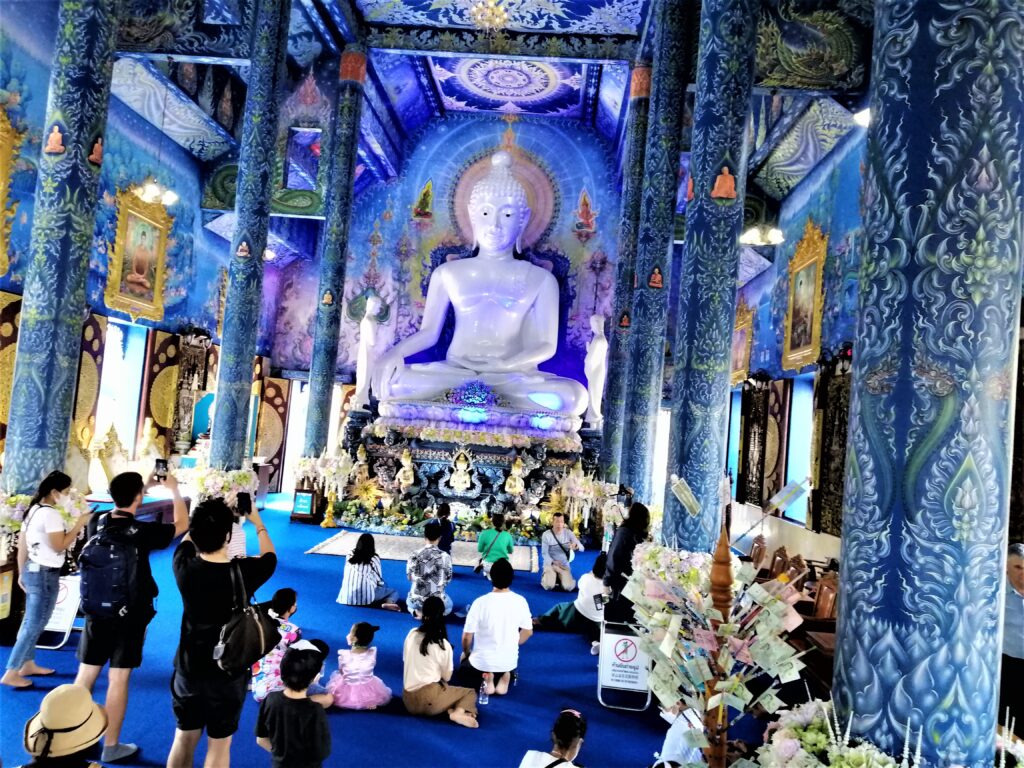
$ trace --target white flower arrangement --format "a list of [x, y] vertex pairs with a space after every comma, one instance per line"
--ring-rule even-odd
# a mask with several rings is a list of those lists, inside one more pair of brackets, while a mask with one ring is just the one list
[[20, 531], [31, 502], [31, 496], [24, 494], [10, 494], [0, 491], [0, 533], [7, 534], [14, 534]]
[[216, 498], [223, 498], [229, 507], [233, 509], [237, 508], [239, 493], [247, 493], [254, 498], [258, 485], [258, 478], [252, 470], [245, 469], [239, 470], [220, 470], [209, 468], [203, 468], [195, 471], [194, 483], [197, 494], [197, 501], [201, 502], [207, 499]]
[[73, 487], [64, 498], [57, 506], [57, 510], [66, 524], [72, 524], [82, 515], [90, 512], [90, 506], [86, 500], [85, 494]]

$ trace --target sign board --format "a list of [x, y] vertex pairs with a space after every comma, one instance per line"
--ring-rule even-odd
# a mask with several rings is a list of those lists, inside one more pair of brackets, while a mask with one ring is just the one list
[[648, 692], [648, 675], [650, 667], [650, 659], [639, 647], [636, 636], [628, 627], [606, 624], [601, 640], [599, 671], [599, 688], [644, 692]]
[[771, 512], [777, 510], [784, 513], [790, 506], [807, 492], [809, 479], [805, 478], [804, 480], [792, 482], [788, 484], [784, 487], [769, 500], [766, 506], [766, 512]]
[[314, 514], [314, 493], [311, 491], [295, 490], [292, 515], [293, 518], [306, 517], [312, 517]]
[[671, 489], [677, 499], [690, 515], [695, 517], [699, 515], [701, 511], [700, 503], [695, 496], [690, 486], [684, 478], [673, 475]]
[[44, 631], [57, 633], [62, 635], [69, 634], [77, 616], [81, 597], [81, 577], [77, 575], [61, 576], [56, 605]]

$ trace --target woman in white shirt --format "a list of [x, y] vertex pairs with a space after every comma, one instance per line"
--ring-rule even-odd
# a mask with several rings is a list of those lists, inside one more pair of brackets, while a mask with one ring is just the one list
[[601, 552], [596, 559], [592, 571], [581, 577], [578, 583], [579, 591], [575, 601], [556, 604], [548, 612], [533, 621], [538, 629], [584, 634], [591, 642], [591, 652], [596, 655], [599, 651], [600, 624], [603, 618], [603, 602], [605, 591], [603, 580], [606, 571], [607, 555]]
[[422, 603], [422, 624], [408, 633], [403, 649], [404, 672], [403, 681], [403, 701], [410, 714], [432, 716], [447, 712], [449, 719], [468, 728], [477, 728], [476, 693], [471, 689], [447, 685], [453, 673], [453, 650], [448, 640], [444, 620], [445, 604], [440, 597], [434, 595], [429, 597]]
[[54, 610], [58, 596], [60, 570], [64, 560], [64, 554], [91, 517], [90, 513], [81, 515], [69, 529], [55, 506], [61, 503], [71, 486], [71, 477], [55, 470], [44, 478], [27, 511], [18, 544], [19, 585], [26, 594], [25, 613], [1, 683], [14, 688], [26, 688], [34, 685], [28, 677], [54, 674], [54, 670], [37, 666], [34, 661], [35, 646]]
[[552, 728], [551, 735], [553, 747], [549, 753], [536, 750], [528, 751], [521, 762], [519, 768], [577, 768], [572, 761], [578, 756], [587, 730], [586, 719], [579, 711], [565, 708], [558, 716]]

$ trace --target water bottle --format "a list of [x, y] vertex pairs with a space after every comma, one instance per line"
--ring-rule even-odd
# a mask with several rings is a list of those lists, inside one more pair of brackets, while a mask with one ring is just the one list
[[489, 702], [489, 695], [486, 690], [486, 680], [481, 682], [477, 701], [478, 705], [487, 705]]

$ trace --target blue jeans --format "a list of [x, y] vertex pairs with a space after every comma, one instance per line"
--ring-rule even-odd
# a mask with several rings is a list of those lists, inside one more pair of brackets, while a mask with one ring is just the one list
[[[407, 608], [410, 614], [421, 610], [425, 598], [414, 597], [410, 595], [407, 600]], [[445, 607], [444, 616], [451, 613], [453, 606], [452, 599], [446, 594], [442, 593], [435, 595], [443, 599]]]
[[[26, 662], [34, 660], [35, 647], [54, 610], [57, 600], [59, 588], [59, 568], [49, 568], [28, 562], [21, 576], [26, 592], [25, 613], [13, 648], [7, 663], [7, 670], [19, 670]], [[31, 570], [36, 567], [40, 570]]]

